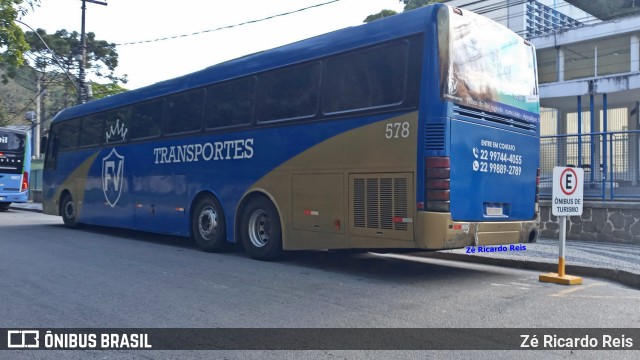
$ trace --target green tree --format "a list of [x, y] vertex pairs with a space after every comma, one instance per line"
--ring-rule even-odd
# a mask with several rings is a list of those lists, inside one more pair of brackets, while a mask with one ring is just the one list
[[[56, 89], [59, 93], [55, 94], [49, 91], [54, 106], [65, 107], [73, 104], [77, 95], [77, 75], [79, 71], [79, 63], [77, 59], [81, 57], [82, 52], [80, 34], [74, 31], [70, 32], [64, 29], [48, 34], [44, 29], [37, 29], [36, 32], [26, 32], [25, 37], [30, 46], [29, 55], [29, 64], [40, 73], [48, 90]], [[86, 48], [86, 59], [85, 66], [87, 77], [99, 80], [107, 80], [108, 90], [93, 91], [94, 95], [107, 93], [111, 94], [127, 90], [117, 85], [127, 83], [127, 75], [120, 77], [115, 74], [115, 70], [118, 65], [118, 55], [115, 44], [96, 39], [95, 34], [91, 32], [85, 34]], [[95, 87], [101, 84], [91, 83]]]
[[9, 119], [7, 113], [7, 109], [6, 111], [5, 105], [2, 98], [0, 98], [0, 127], [2, 127], [8, 125], [9, 125]]
[[[29, 52], [33, 61], [32, 66], [42, 71], [62, 71], [69, 74], [77, 73], [79, 64], [76, 59], [81, 57], [82, 51], [79, 32], [69, 32], [65, 29], [59, 30], [52, 34], [48, 34], [42, 29], [36, 29], [37, 34], [30, 31], [25, 34], [26, 41], [31, 48]], [[85, 33], [86, 49], [86, 59], [85, 66], [88, 76], [91, 72], [95, 77], [109, 80], [113, 83], [127, 83], [127, 76], [117, 77], [114, 72], [118, 64], [118, 55], [115, 44], [102, 40], [98, 40], [93, 32]]]
[[[419, 8], [430, 4], [443, 2], [445, 0], [400, 0], [400, 2], [405, 3], [404, 7], [403, 12], [405, 12]], [[398, 14], [396, 11], [386, 9], [376, 14], [369, 15], [364, 21], [366, 23], [386, 17]]]
[[5, 50], [0, 55], [1, 64], [20, 65], [24, 62], [23, 53], [29, 49], [28, 44], [25, 39], [24, 33], [20, 27], [16, 24], [16, 20], [25, 15], [29, 8], [33, 9], [33, 7], [39, 5], [40, 0], [0, 0], [0, 49]]
[[404, 12], [412, 10], [428, 5], [435, 3], [439, 3], [443, 1], [444, 0], [405, 0], [401, 1], [405, 4], [404, 8]]
[[[0, 116], [13, 124], [24, 124], [24, 111], [35, 111], [36, 98], [40, 97], [42, 122], [45, 127], [49, 119], [62, 109], [76, 104], [77, 99], [78, 65], [77, 56], [81, 53], [79, 33], [61, 30], [48, 35], [45, 30], [39, 29], [34, 32], [25, 32], [25, 38], [31, 49], [25, 53], [27, 59], [24, 66], [0, 66], [0, 77], [5, 78], [5, 84], [0, 86]], [[94, 98], [99, 98], [125, 91], [118, 83], [126, 83], [126, 76], [119, 77], [113, 74], [118, 64], [118, 55], [114, 45], [102, 40], [97, 40], [93, 33], [86, 34], [87, 52], [86, 70], [92, 85]]]
[[116, 83], [101, 84], [97, 83], [92, 83], [93, 99], [98, 99], [123, 92], [128, 90], [124, 88]]
[[397, 14], [397, 12], [393, 10], [385, 9], [380, 12], [379, 13], [370, 15], [365, 18], [364, 22], [367, 23]]
[[[0, 85], [0, 116], [2, 125], [25, 125], [25, 112], [35, 110], [34, 96], [36, 89], [36, 79], [35, 72], [28, 65], [14, 68], [14, 75], [10, 78], [8, 78], [6, 83]], [[0, 68], [0, 75], [5, 75], [3, 70]]]

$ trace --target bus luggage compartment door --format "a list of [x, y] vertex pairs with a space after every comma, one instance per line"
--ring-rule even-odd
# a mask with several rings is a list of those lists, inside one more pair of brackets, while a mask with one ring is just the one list
[[147, 174], [133, 177], [133, 184], [135, 196], [135, 229], [165, 233], [177, 233], [176, 226], [179, 218], [185, 218], [184, 209], [180, 211], [177, 206], [175, 186], [177, 180], [185, 176]]
[[298, 230], [318, 232], [344, 234], [344, 226], [345, 222], [344, 209], [344, 174], [294, 174], [292, 177], [292, 226], [294, 230]]

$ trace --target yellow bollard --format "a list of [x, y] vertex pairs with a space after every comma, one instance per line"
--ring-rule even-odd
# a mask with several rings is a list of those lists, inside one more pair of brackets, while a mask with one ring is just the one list
[[568, 285], [577, 285], [582, 284], [582, 278], [577, 276], [566, 275], [565, 270], [565, 254], [566, 232], [566, 216], [560, 216], [559, 219], [559, 241], [559, 252], [558, 273], [548, 273], [539, 275], [539, 281]]

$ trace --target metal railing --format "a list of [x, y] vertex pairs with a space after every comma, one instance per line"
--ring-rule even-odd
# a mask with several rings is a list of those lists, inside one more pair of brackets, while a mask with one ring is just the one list
[[32, 170], [29, 177], [29, 187], [30, 191], [41, 191], [43, 186], [42, 179], [42, 172], [44, 172], [40, 169], [36, 169], [38, 170]]
[[552, 175], [554, 166], [576, 166], [584, 169], [584, 197], [587, 199], [607, 201], [631, 199], [640, 199], [640, 131], [606, 132], [597, 133], [545, 136], [541, 136], [541, 161], [540, 166], [541, 174], [540, 193], [543, 198], [552, 196]]

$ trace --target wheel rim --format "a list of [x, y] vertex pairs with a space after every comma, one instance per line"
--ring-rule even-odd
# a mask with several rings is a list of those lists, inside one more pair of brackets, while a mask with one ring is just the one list
[[216, 236], [218, 225], [218, 217], [217, 213], [213, 207], [207, 205], [200, 213], [198, 220], [198, 226], [200, 234], [205, 240], [210, 240]]
[[66, 202], [64, 208], [64, 214], [66, 218], [71, 220], [74, 219], [75, 215], [74, 202], [69, 200], [69, 201]]
[[249, 238], [251, 242], [254, 246], [259, 248], [265, 246], [268, 242], [271, 236], [272, 226], [271, 219], [266, 211], [261, 209], [254, 211], [250, 217], [248, 225]]

